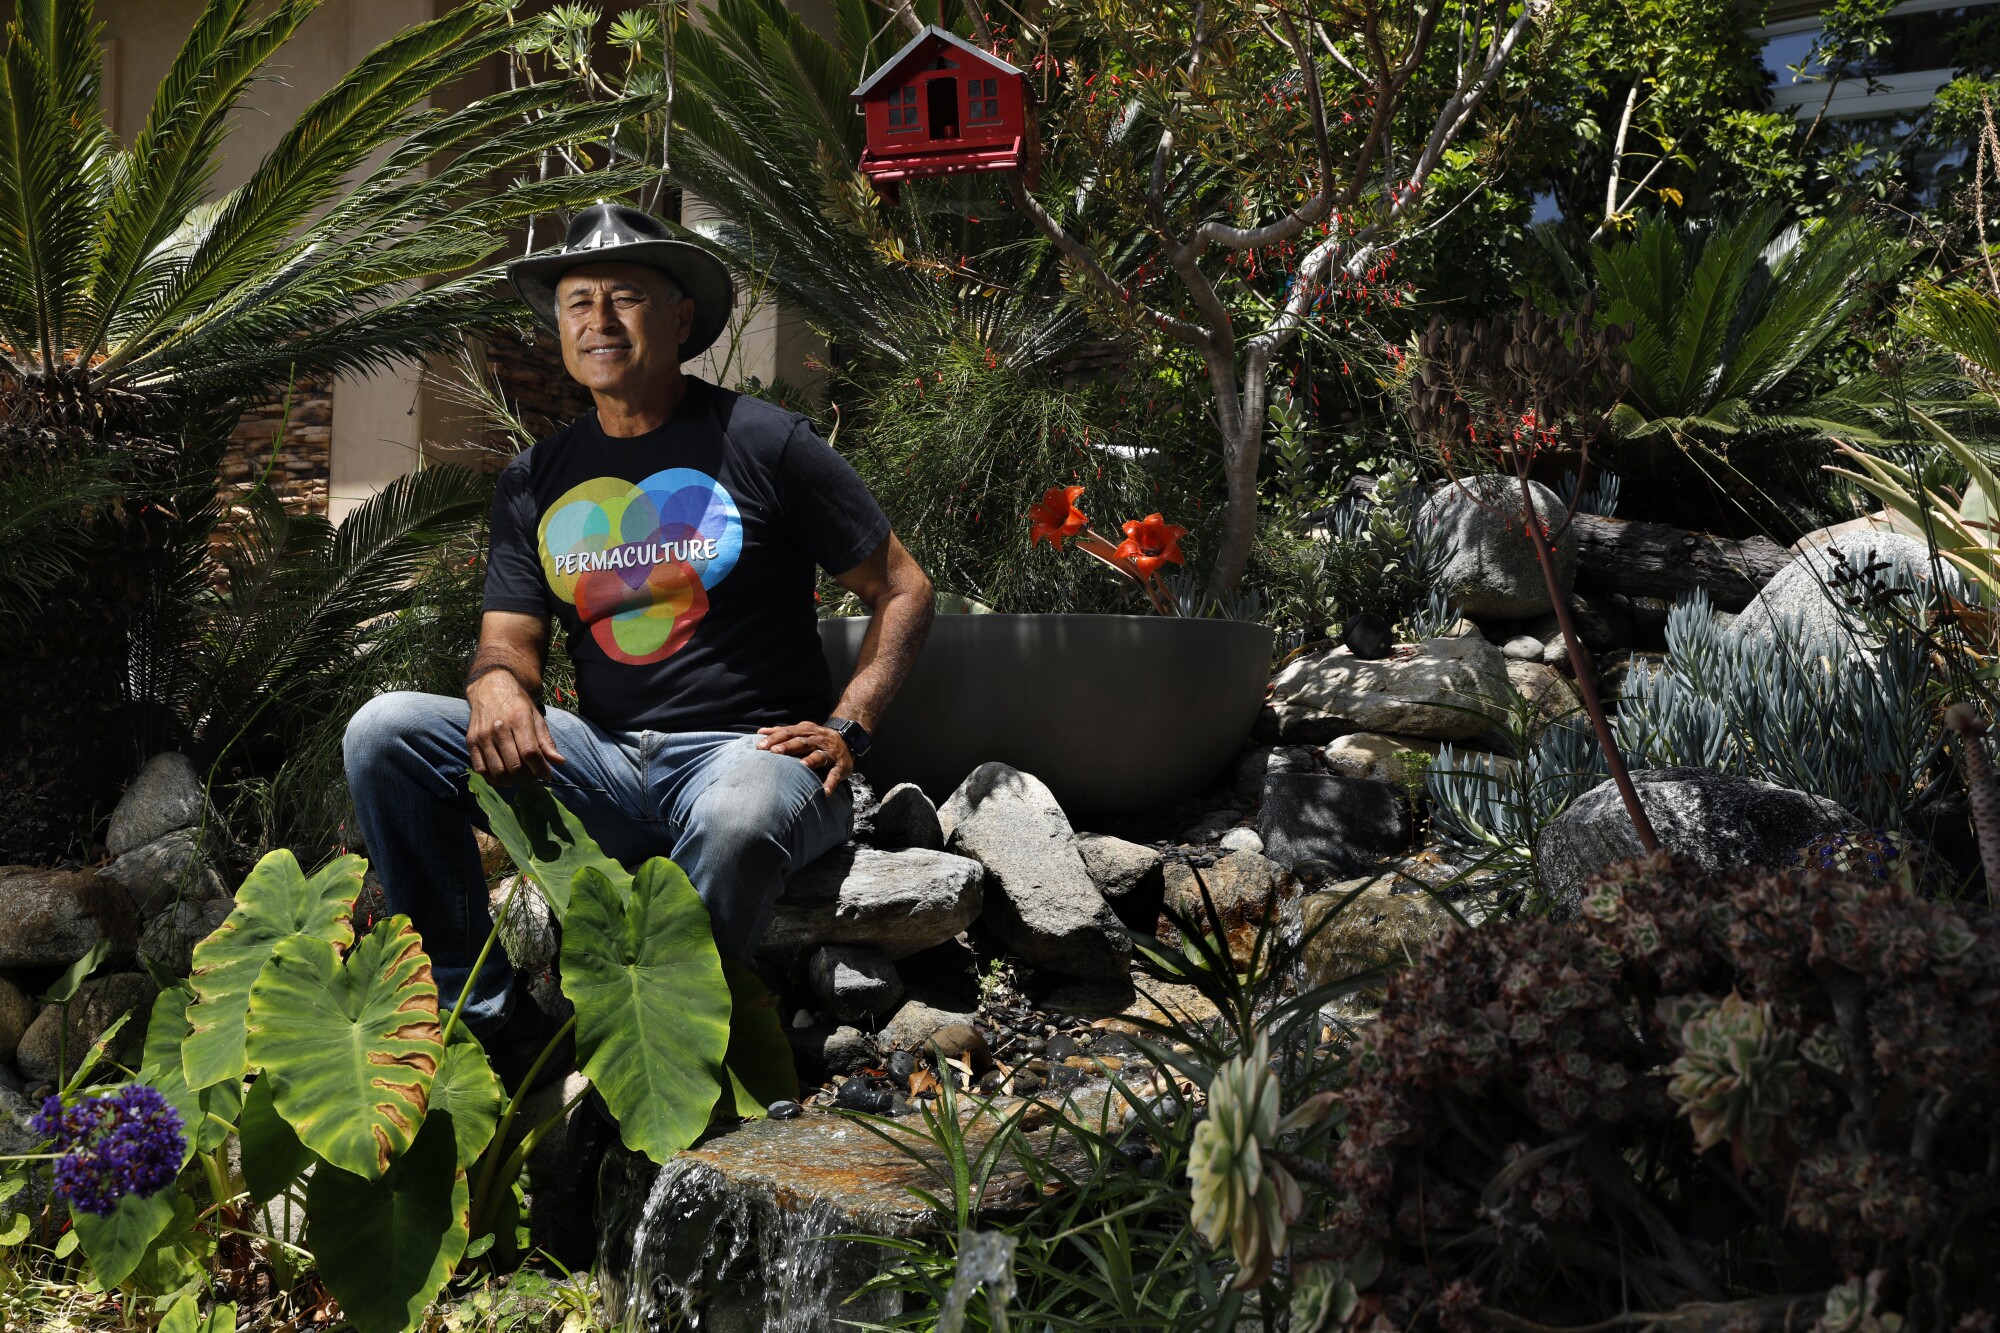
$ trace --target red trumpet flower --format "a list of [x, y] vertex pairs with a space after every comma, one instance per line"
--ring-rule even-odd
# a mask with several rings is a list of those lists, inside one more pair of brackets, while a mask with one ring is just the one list
[[1154, 513], [1141, 520], [1128, 521], [1122, 525], [1125, 539], [1115, 550], [1116, 557], [1130, 560], [1142, 577], [1149, 577], [1156, 573], [1163, 563], [1184, 564], [1184, 556], [1178, 545], [1179, 539], [1188, 531], [1183, 527], [1165, 522], [1162, 514]]
[[1053, 486], [1047, 490], [1042, 500], [1030, 508], [1027, 516], [1030, 521], [1030, 544], [1045, 540], [1059, 548], [1065, 540], [1075, 537], [1087, 527], [1090, 518], [1074, 505], [1085, 489], [1081, 486]]

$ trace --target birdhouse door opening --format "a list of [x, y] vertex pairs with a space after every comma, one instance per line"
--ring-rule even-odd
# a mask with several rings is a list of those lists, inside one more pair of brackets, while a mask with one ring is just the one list
[[960, 137], [959, 81], [955, 74], [932, 75], [926, 82], [925, 94], [929, 135], [932, 140], [954, 140]]

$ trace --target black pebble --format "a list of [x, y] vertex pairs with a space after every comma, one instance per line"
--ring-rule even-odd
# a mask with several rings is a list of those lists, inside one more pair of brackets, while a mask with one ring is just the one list
[[997, 1093], [1005, 1082], [1005, 1077], [999, 1069], [993, 1069], [986, 1072], [979, 1080], [977, 1086], [980, 1092], [989, 1095]]
[[860, 1078], [851, 1078], [840, 1086], [835, 1097], [835, 1105], [841, 1108], [875, 1114], [882, 1114], [890, 1111], [896, 1098], [889, 1091], [879, 1091], [868, 1087], [865, 1080]]
[[1044, 1085], [1041, 1075], [1029, 1069], [1020, 1069], [1015, 1072], [1012, 1082], [1014, 1095], [1025, 1097], [1041, 1091]]
[[1059, 1062], [1073, 1056], [1079, 1047], [1075, 1038], [1068, 1034], [1059, 1034], [1047, 1041], [1044, 1053], [1051, 1062]]
[[1341, 641], [1355, 657], [1365, 659], [1380, 659], [1387, 656], [1393, 645], [1393, 636], [1390, 624], [1382, 616], [1369, 612], [1361, 612], [1348, 619], [1343, 628]]
[[777, 1100], [767, 1107], [767, 1117], [774, 1120], [788, 1120], [797, 1118], [803, 1114], [803, 1109], [799, 1103], [789, 1100]]
[[1117, 1150], [1127, 1160], [1135, 1164], [1142, 1163], [1153, 1155], [1151, 1146], [1141, 1139], [1125, 1138], [1117, 1142]]
[[888, 1058], [887, 1069], [890, 1075], [905, 1083], [917, 1068], [917, 1060], [914, 1054], [908, 1051], [896, 1051]]

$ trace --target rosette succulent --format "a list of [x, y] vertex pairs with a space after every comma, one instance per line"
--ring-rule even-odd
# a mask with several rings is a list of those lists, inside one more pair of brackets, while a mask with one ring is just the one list
[[1189, 1167], [1195, 1229], [1212, 1244], [1228, 1243], [1239, 1269], [1232, 1286], [1245, 1290], [1262, 1284], [1286, 1243], [1287, 1229], [1304, 1212], [1304, 1194], [1290, 1173], [1272, 1155], [1278, 1136], [1321, 1120], [1330, 1108], [1330, 1098], [1319, 1094], [1280, 1118], [1280, 1083], [1269, 1067], [1268, 1039], [1261, 1034], [1251, 1053], [1225, 1063], [1215, 1074], [1208, 1089], [1208, 1117], [1196, 1127], [1190, 1148]]
[[1688, 1117], [1699, 1149], [1706, 1150], [1721, 1142], [1729, 1142], [1742, 1162], [1755, 1162], [1767, 1151], [1772, 1132], [1791, 1105], [1792, 1089], [1799, 1070], [1793, 1035], [1779, 1025], [1770, 1004], [1747, 1001], [1733, 991], [1726, 999], [1697, 1008], [1679, 1027], [1683, 1054], [1673, 1063], [1667, 1091]]

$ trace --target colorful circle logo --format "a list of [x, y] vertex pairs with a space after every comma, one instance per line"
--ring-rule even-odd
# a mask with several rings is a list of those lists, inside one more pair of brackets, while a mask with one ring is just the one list
[[575, 607], [580, 621], [611, 660], [636, 665], [655, 663], [675, 653], [688, 641], [708, 608], [708, 591], [731, 571], [742, 550], [742, 526], [739, 512], [728, 492], [701, 470], [678, 468], [661, 471], [636, 483], [609, 477], [594, 478], [571, 489], [546, 511], [540, 526], [540, 551], [546, 579], [555, 595]]

